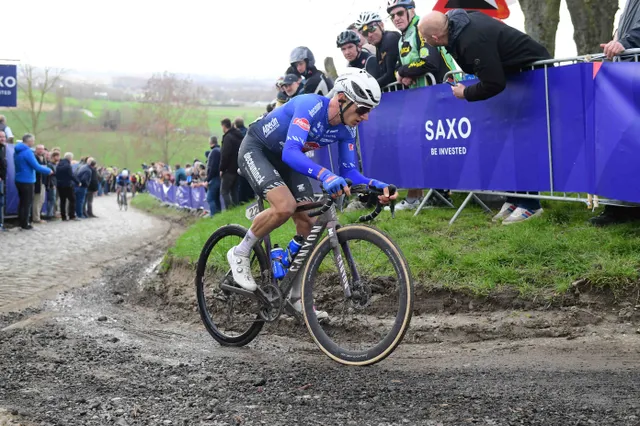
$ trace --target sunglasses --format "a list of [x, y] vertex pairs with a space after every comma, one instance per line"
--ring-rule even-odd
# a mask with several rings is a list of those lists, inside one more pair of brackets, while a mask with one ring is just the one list
[[401, 18], [405, 16], [406, 11], [405, 10], [401, 10], [395, 13], [391, 13], [390, 15], [390, 18], [393, 20], [396, 16], [399, 18]]
[[355, 111], [358, 115], [363, 116], [371, 112], [372, 108], [367, 106], [361, 105], [356, 104], [356, 108]]
[[375, 32], [378, 27], [375, 25], [365, 25], [362, 30], [362, 33], [365, 37], [374, 32]]

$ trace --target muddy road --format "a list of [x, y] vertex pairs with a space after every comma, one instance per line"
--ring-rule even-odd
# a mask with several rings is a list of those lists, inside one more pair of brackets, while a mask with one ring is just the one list
[[581, 310], [448, 314], [426, 313], [415, 318], [411, 332], [396, 352], [380, 364], [365, 368], [350, 368], [335, 364], [316, 349], [302, 326], [289, 320], [275, 327], [265, 327], [264, 333], [246, 348], [221, 348], [207, 334], [194, 310], [174, 305], [148, 291], [156, 278], [154, 268], [164, 252], [160, 244], [149, 244], [135, 250], [135, 256], [124, 256], [112, 262], [86, 285], [0, 315], [0, 425], [469, 425], [601, 425], [634, 426], [640, 424], [640, 336], [637, 324], [603, 317]]

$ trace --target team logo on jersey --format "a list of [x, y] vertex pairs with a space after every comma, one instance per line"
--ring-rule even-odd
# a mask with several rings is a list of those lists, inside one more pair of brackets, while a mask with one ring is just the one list
[[310, 125], [308, 120], [304, 118], [295, 118], [292, 123], [298, 126], [302, 129], [308, 132], [310, 129]]
[[406, 42], [403, 42], [400, 52], [401, 57], [405, 57], [411, 52], [412, 48], [409, 42], [408, 41], [404, 41]]
[[350, 151], [354, 151], [354, 144], [350, 144], [352, 143], [348, 144], [349, 150]]
[[265, 138], [269, 137], [279, 126], [279, 122], [275, 116], [272, 120], [267, 123], [263, 125], [263, 134]]
[[308, 112], [311, 117], [314, 117], [317, 112], [319, 111], [323, 104], [322, 101], [320, 101], [310, 110]]
[[319, 144], [316, 142], [306, 142], [303, 147], [303, 152], [306, 152], [311, 150], [315, 150], [320, 148], [320, 144]]

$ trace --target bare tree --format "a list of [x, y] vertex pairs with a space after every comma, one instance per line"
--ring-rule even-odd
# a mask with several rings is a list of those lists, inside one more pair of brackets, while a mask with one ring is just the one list
[[29, 114], [27, 122], [19, 115], [14, 113], [13, 117], [23, 125], [28, 131], [36, 136], [40, 133], [46, 130], [42, 122], [42, 117], [43, 107], [45, 103], [45, 96], [49, 93], [55, 91], [58, 87], [65, 71], [63, 69], [46, 67], [41, 69], [31, 65], [21, 65], [18, 82], [19, 89], [25, 94], [27, 103], [26, 108]]
[[578, 54], [582, 55], [601, 52], [600, 44], [609, 42], [612, 38], [613, 30], [613, 23], [618, 7], [618, 0], [566, 0], [571, 17], [574, 29], [574, 40], [576, 44]]
[[556, 35], [558, 27], [560, 6], [561, 0], [519, 0], [525, 19], [525, 32], [534, 39], [546, 47], [552, 57], [555, 55]]
[[154, 74], [148, 81], [145, 87], [141, 106], [137, 111], [137, 126], [138, 134], [159, 147], [162, 160], [165, 164], [169, 164], [172, 159], [181, 149], [186, 142], [198, 138], [203, 131], [206, 135], [206, 110], [200, 106], [200, 99], [201, 91], [187, 78], [180, 78], [173, 74], [165, 72], [161, 74]]

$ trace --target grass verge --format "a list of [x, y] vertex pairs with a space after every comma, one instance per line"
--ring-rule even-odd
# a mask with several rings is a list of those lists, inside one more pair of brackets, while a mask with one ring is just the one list
[[133, 198], [130, 199], [130, 205], [138, 209], [158, 217], [188, 226], [193, 224], [196, 222], [197, 218], [188, 212], [163, 205], [159, 200], [146, 193], [138, 194]]
[[[423, 211], [415, 218], [412, 212], [397, 212], [394, 220], [384, 211], [373, 224], [389, 234], [398, 244], [408, 261], [416, 282], [429, 288], [441, 288], [484, 296], [505, 288], [514, 289], [524, 298], [542, 294], [563, 294], [578, 280], [585, 280], [596, 288], [620, 291], [639, 284], [640, 252], [640, 230], [634, 223], [601, 228], [592, 227], [587, 221], [593, 214], [579, 203], [546, 202], [544, 215], [529, 222], [508, 226], [493, 223], [479, 208], [468, 207], [452, 227], [447, 224], [455, 211], [448, 209], [434, 209]], [[206, 240], [219, 226], [234, 223], [249, 227], [250, 223], [245, 217], [244, 206], [207, 218], [197, 219], [168, 252], [169, 259], [183, 263], [195, 263]], [[272, 234], [272, 241], [284, 246], [295, 233], [294, 224], [290, 221]], [[355, 222], [360, 213], [343, 213], [340, 218], [342, 224]]]

